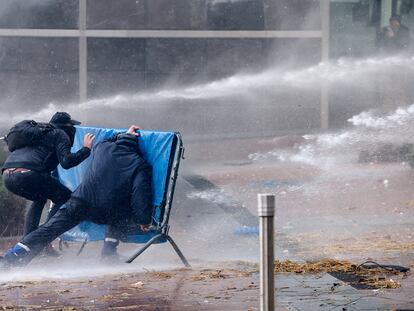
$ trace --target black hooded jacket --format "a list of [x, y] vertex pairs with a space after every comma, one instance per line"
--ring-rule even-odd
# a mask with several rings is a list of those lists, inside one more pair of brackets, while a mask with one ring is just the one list
[[94, 145], [92, 153], [92, 163], [78, 188], [72, 193], [72, 200], [81, 200], [87, 208], [93, 222], [108, 224], [114, 223], [120, 219], [132, 218], [136, 224], [150, 224], [153, 209], [152, 200], [152, 192], [151, 188], [152, 178], [152, 168], [143, 158], [139, 149], [137, 138], [130, 134], [125, 133], [118, 135], [116, 139], [107, 140]]
[[85, 147], [82, 148], [75, 153], [71, 153], [71, 148], [73, 141], [65, 131], [55, 125], [51, 124], [53, 128], [52, 130], [44, 134], [41, 144], [34, 146], [29, 146], [15, 150], [8, 156], [2, 168], [2, 170], [9, 168], [24, 168], [43, 173], [50, 173], [56, 169], [59, 163], [63, 168], [68, 169], [78, 165], [90, 155], [90, 149]]

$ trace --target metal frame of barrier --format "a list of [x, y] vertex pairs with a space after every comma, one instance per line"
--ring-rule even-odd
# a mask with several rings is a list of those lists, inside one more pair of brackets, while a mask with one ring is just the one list
[[153, 237], [142, 247], [127, 260], [126, 263], [131, 263], [148, 248], [159, 240], [165, 240], [169, 242], [186, 267], [190, 267], [190, 265], [185, 257], [177, 245], [169, 234], [169, 227], [170, 229], [169, 221], [170, 215], [176, 183], [178, 176], [178, 172], [181, 159], [184, 159], [184, 147], [180, 133], [176, 132], [175, 135], [172, 147], [172, 152], [170, 156], [169, 171], [167, 178], [167, 186], [165, 190], [164, 199], [163, 203], [161, 205], [163, 212], [163, 219], [161, 223], [157, 225], [156, 231], [160, 232]]

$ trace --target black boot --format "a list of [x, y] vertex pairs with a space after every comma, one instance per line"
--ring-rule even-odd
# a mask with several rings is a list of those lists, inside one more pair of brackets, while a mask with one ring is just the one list
[[117, 263], [121, 262], [121, 258], [117, 252], [117, 247], [119, 244], [119, 240], [114, 239], [110, 238], [105, 238], [104, 244], [101, 253], [101, 262], [106, 263]]

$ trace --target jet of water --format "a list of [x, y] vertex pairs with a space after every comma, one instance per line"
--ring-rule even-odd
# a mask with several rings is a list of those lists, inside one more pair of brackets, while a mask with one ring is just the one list
[[352, 127], [338, 132], [303, 136], [305, 142], [297, 147], [295, 151], [278, 150], [274, 150], [264, 153], [258, 153], [250, 154], [249, 158], [256, 161], [263, 160], [275, 160], [283, 162], [293, 162], [314, 165], [326, 170], [344, 163], [355, 162], [358, 158], [360, 152], [366, 150], [371, 150], [378, 146], [387, 145], [409, 144], [414, 143], [414, 139], [412, 134], [414, 131], [414, 104], [407, 107], [402, 107], [398, 108], [390, 114], [384, 115], [377, 114], [373, 111], [365, 111], [352, 117], [348, 121]]
[[236, 100], [241, 102], [245, 101], [250, 102], [255, 98], [255, 104], [262, 102], [273, 102], [279, 94], [306, 91], [316, 91], [324, 85], [337, 83], [354, 87], [358, 89], [365, 88], [373, 88], [373, 84], [379, 76], [402, 72], [409, 73], [414, 73], [414, 57], [399, 56], [382, 58], [369, 58], [361, 60], [349, 59], [342, 59], [330, 62], [323, 62], [303, 69], [293, 69], [277, 67], [257, 73], [240, 73], [233, 76], [201, 84], [170, 88], [166, 87], [156, 90], [139, 92], [134, 94], [119, 94], [109, 97], [92, 99], [83, 103], [67, 103], [51, 102], [41, 109], [36, 111], [27, 110], [19, 112], [12, 112], [13, 102], [3, 102], [2, 107], [5, 107], [0, 116], [0, 126], [9, 126], [19, 120], [28, 118], [32, 119], [47, 120], [56, 110], [64, 110], [76, 115], [87, 115], [99, 109], [112, 110], [126, 110], [133, 112], [143, 108], [160, 110], [168, 108], [175, 102], [184, 103], [189, 105], [194, 104], [213, 105], [224, 100], [229, 102]]

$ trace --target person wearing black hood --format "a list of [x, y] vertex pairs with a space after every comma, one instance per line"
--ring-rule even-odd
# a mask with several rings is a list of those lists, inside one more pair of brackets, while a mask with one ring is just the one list
[[[49, 211], [48, 219], [52, 217], [63, 204], [70, 198], [71, 192], [67, 187], [60, 183], [58, 179], [54, 178], [51, 174], [59, 164], [65, 169], [69, 169], [76, 166], [89, 157], [94, 137], [92, 134], [86, 134], [84, 138], [84, 147], [74, 153], [71, 152], [76, 130], [74, 126], [80, 124], [80, 122], [72, 119], [68, 113], [64, 112], [56, 112], [51, 119], [49, 123], [49, 130], [45, 132], [40, 143], [32, 146], [27, 146], [13, 151], [7, 158], [2, 168], [3, 179], [5, 187], [11, 192], [32, 202], [25, 215], [24, 236], [38, 228], [42, 212], [47, 200], [51, 200], [54, 204], [53, 208]], [[57, 255], [57, 253], [50, 244], [46, 249], [46, 253], [50, 255]]]

